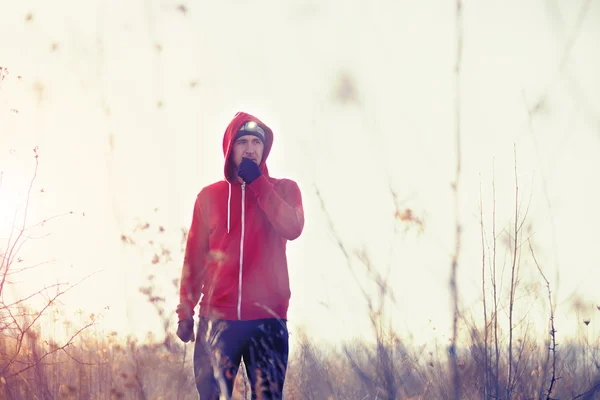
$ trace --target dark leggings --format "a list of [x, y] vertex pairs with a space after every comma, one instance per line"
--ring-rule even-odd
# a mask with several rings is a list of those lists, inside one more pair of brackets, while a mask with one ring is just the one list
[[197, 388], [201, 400], [218, 400], [221, 393], [229, 400], [232, 396], [234, 380], [241, 362], [243, 359], [251, 386], [252, 399], [282, 399], [282, 395], [288, 359], [288, 334], [286, 321], [278, 319], [265, 319], [246, 321], [238, 321], [210, 320], [203, 318], [199, 318], [194, 354], [194, 371]]

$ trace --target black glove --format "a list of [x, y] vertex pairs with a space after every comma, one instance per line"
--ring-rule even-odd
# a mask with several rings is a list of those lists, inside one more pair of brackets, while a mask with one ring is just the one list
[[176, 334], [185, 344], [190, 341], [195, 342], [194, 336], [194, 332], [193, 327], [194, 327], [194, 323], [193, 319], [186, 319], [178, 322], [178, 326]]
[[262, 173], [258, 165], [253, 161], [248, 158], [244, 157], [242, 160], [238, 169], [238, 175], [246, 184], [250, 184], [259, 177]]

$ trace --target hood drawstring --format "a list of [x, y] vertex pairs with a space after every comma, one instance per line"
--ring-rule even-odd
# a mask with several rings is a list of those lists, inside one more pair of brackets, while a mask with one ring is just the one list
[[229, 234], [230, 230], [230, 221], [231, 197], [231, 184], [232, 183], [228, 182], [229, 191], [228, 196], [228, 203], [227, 222], [227, 231]]

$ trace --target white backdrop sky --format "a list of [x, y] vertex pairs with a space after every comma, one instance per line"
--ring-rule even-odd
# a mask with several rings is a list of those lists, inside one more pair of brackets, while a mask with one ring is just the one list
[[[131, 231], [137, 219], [165, 225], [164, 239], [177, 251], [181, 228], [189, 225], [194, 197], [201, 187], [222, 178], [222, 133], [237, 110], [254, 113], [273, 127], [276, 142], [268, 163], [273, 176], [295, 178], [303, 191], [307, 224], [302, 237], [288, 246], [293, 295], [289, 318], [293, 330], [304, 325], [313, 336], [332, 341], [362, 335], [368, 329], [364, 301], [332, 236], [314, 188], [319, 187], [337, 230], [350, 248], [365, 245], [379, 269], [392, 262], [390, 280], [398, 301], [392, 317], [403, 332], [412, 332], [418, 342], [447, 336], [451, 319], [448, 286], [450, 260], [454, 244], [454, 208], [451, 188], [456, 160], [454, 70], [456, 49], [454, 1], [222, 1], [217, 3], [191, 2], [182, 9], [172, 1], [58, 1], [1, 2], [0, 9], [0, 64], [11, 72], [0, 88], [0, 169], [5, 173], [0, 195], [4, 233], [12, 210], [33, 170], [32, 148], [39, 145], [40, 161], [36, 195], [31, 206], [31, 221], [71, 210], [74, 215], [47, 223], [43, 232], [52, 235], [29, 242], [23, 251], [28, 261], [56, 260], [24, 279], [32, 288], [63, 278], [74, 281], [96, 272], [63, 300], [65, 309], [103, 312], [102, 328], [138, 334], [159, 329], [154, 313], [137, 291], [149, 273], [149, 256], [122, 245], [120, 235]], [[464, 305], [477, 306], [480, 301], [481, 242], [479, 220], [479, 191], [482, 186], [486, 229], [491, 230], [492, 167], [495, 171], [498, 230], [507, 226], [514, 213], [514, 149], [516, 145], [520, 200], [525, 205], [531, 200], [528, 217], [538, 258], [554, 285], [560, 270], [559, 305], [563, 332], [572, 331], [577, 324], [570, 301], [581, 297], [586, 315], [600, 317], [598, 232], [600, 220], [600, 77], [600, 4], [596, 1], [464, 1], [461, 95], [462, 166], [460, 194], [463, 231], [458, 284]], [[418, 236], [414, 228], [394, 236], [394, 206], [389, 187], [424, 221], [424, 232]], [[179, 275], [181, 253], [174, 252], [174, 262], [159, 273], [173, 310], [178, 300], [169, 289], [170, 279]], [[357, 101], [341, 105], [333, 96], [345, 75], [354, 85]], [[527, 112], [541, 97], [546, 101], [530, 122]], [[523, 273], [538, 278], [524, 251]]]

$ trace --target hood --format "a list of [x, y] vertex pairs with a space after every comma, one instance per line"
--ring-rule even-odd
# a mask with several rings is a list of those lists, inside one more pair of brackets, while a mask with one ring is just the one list
[[224, 168], [224, 174], [225, 180], [231, 183], [233, 182], [232, 177], [234, 175], [233, 166], [229, 161], [230, 156], [233, 146], [233, 142], [238, 131], [247, 121], [255, 121], [265, 132], [265, 140], [263, 154], [261, 162], [259, 166], [263, 175], [269, 178], [269, 174], [266, 162], [272, 146], [273, 140], [273, 132], [266, 124], [256, 117], [250, 114], [241, 111], [236, 113], [226, 129], [223, 138]]

